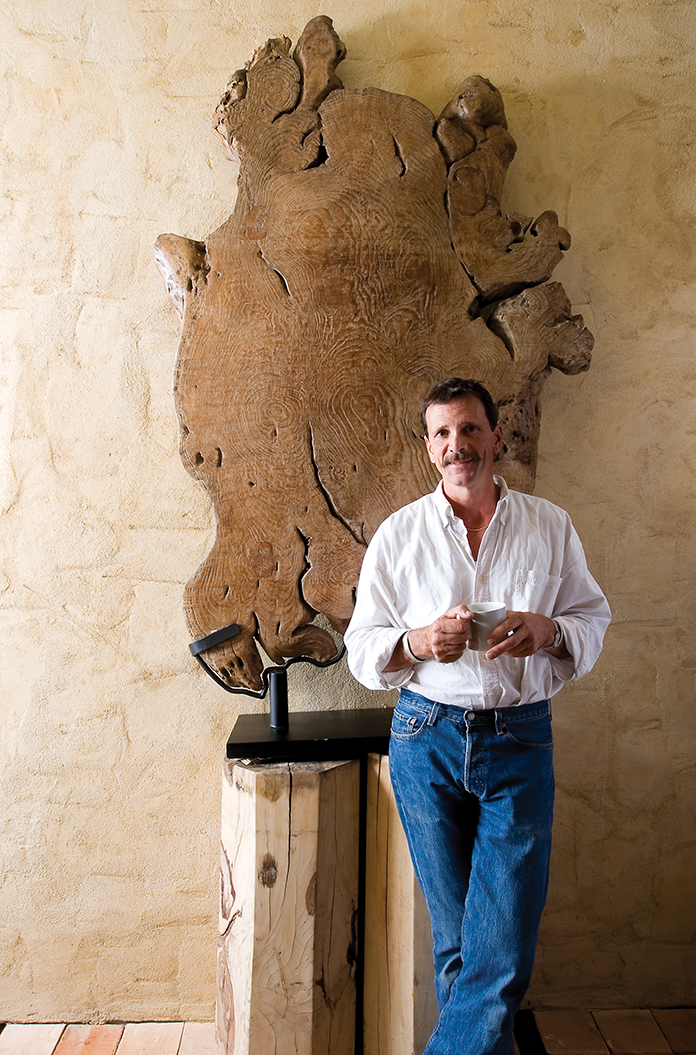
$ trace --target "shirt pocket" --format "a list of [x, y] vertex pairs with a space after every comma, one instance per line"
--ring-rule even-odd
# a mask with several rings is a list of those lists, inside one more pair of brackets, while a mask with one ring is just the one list
[[555, 600], [562, 582], [562, 577], [555, 575], [547, 574], [534, 569], [517, 568], [515, 574], [513, 593], [513, 610], [522, 611], [528, 611], [538, 614], [550, 615], [554, 609]]

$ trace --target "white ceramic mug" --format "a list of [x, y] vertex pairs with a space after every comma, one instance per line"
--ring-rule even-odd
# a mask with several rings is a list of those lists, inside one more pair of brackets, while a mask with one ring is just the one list
[[489, 602], [476, 602], [466, 605], [475, 617], [470, 621], [471, 634], [468, 644], [469, 649], [484, 652], [490, 647], [486, 642], [495, 628], [505, 619], [507, 612], [506, 606], [497, 600]]

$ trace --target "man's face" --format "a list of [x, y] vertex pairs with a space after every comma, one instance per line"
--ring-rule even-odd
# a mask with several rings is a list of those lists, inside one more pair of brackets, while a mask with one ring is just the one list
[[434, 404], [427, 408], [426, 415], [428, 430], [426, 444], [431, 462], [436, 466], [446, 485], [469, 488], [480, 482], [492, 482], [494, 457], [502, 447], [502, 431], [499, 425], [492, 430], [481, 402], [476, 396], [462, 396], [446, 404]]

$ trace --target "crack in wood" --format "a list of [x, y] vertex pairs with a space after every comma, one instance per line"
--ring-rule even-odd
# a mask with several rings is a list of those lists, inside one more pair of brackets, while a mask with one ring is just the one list
[[327, 506], [331, 514], [350, 534], [360, 545], [366, 546], [367, 545], [364, 535], [364, 523], [363, 529], [360, 533], [356, 532], [338, 510], [327, 488], [322, 481], [315, 450], [314, 435], [313, 427], [310, 422], [309, 427], [309, 443], [311, 462], [312, 467], [318, 488], [325, 500]]

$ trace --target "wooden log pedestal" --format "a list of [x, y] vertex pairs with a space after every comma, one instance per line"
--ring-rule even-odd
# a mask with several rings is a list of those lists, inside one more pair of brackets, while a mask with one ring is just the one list
[[364, 1055], [421, 1055], [436, 1023], [438, 1014], [433, 978], [432, 938], [428, 910], [413, 869], [406, 840], [396, 807], [390, 780], [388, 756], [371, 754], [368, 759], [366, 818], [366, 853], [364, 975]]
[[217, 980], [216, 1034], [218, 1055], [421, 1055], [437, 1015], [432, 982], [432, 959], [428, 913], [416, 882], [391, 792], [387, 758], [390, 709], [292, 714], [285, 734], [271, 729], [268, 715], [241, 716], [231, 735], [223, 768], [220, 927]]

